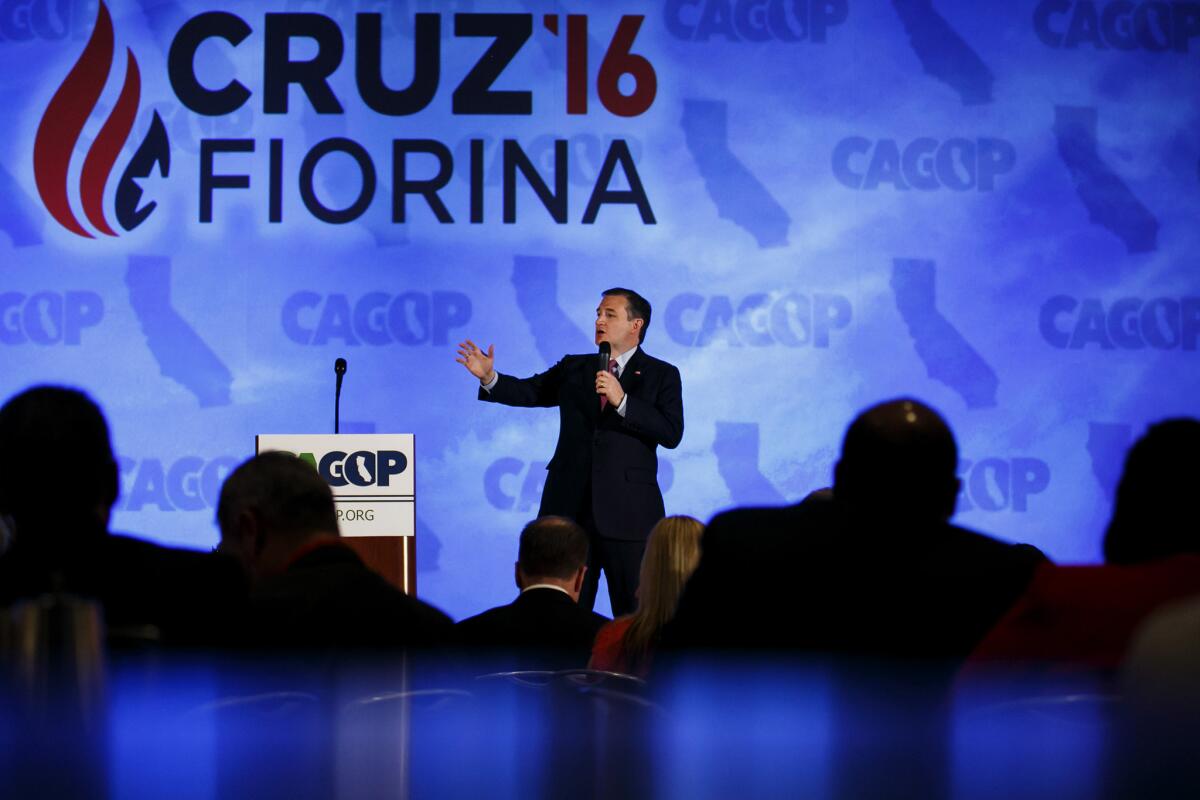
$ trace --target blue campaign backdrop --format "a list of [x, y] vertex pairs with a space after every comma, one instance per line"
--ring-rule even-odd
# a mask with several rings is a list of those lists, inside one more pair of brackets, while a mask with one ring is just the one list
[[453, 350], [464, 336], [496, 347], [498, 368], [520, 376], [592, 347], [591, 322], [600, 291], [616, 284], [636, 288], [655, 305], [645, 349], [682, 369], [687, 426], [681, 447], [662, 454], [660, 476], [669, 512], [708, 516], [732, 504], [791, 502], [829, 482], [842, 431], [856, 411], [883, 398], [913, 394], [941, 410], [957, 432], [962, 454], [959, 523], [1039, 546], [1059, 561], [1095, 561], [1126, 447], [1155, 419], [1200, 413], [1200, 224], [1200, 4], [1193, 2], [898, 0], [669, 0], [662, 2], [319, 0], [12, 0], [0, 12], [0, 301], [0, 394], [47, 382], [84, 387], [108, 412], [123, 476], [114, 527], [185, 547], [212, 547], [214, 503], [224, 474], [253, 451], [255, 433], [331, 431], [334, 358], [347, 357], [342, 430], [416, 433], [420, 594], [458, 618], [509, 599], [518, 529], [535, 513], [557, 426], [556, 412], [483, 406]]

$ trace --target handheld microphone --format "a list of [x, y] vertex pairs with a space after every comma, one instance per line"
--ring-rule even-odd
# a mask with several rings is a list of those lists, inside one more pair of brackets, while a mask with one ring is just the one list
[[598, 371], [608, 371], [608, 366], [611, 356], [611, 344], [605, 340], [599, 343], [597, 360], [598, 366]]
[[340, 357], [335, 360], [334, 368], [336, 376], [335, 399], [335, 419], [334, 430], [335, 434], [339, 433], [340, 419], [340, 394], [344, 375], [347, 369], [347, 361]]

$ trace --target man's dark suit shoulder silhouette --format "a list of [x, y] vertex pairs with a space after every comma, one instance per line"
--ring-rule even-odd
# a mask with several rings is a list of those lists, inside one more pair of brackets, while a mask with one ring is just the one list
[[320, 651], [327, 654], [370, 648], [387, 650], [443, 644], [450, 636], [452, 621], [438, 610], [400, 591], [367, 567], [339, 534], [336, 510], [330, 487], [313, 467], [289, 452], [264, 452], [239, 465], [223, 483], [217, 510], [222, 549], [240, 561], [252, 580], [249, 644], [253, 647]]
[[[168, 547], [108, 532], [110, 517], [120, 487], [107, 423], [99, 406], [83, 392], [64, 387], [38, 385], [12, 397], [0, 412], [0, 514], [11, 517], [14, 533], [11, 549], [0, 557], [0, 606], [56, 592], [91, 599], [100, 604], [111, 643], [156, 640], [166, 644], [197, 645], [222, 644], [232, 639], [245, 611], [246, 583], [237, 564], [221, 555]], [[70, 479], [61, 485], [44, 477], [61, 472], [63, 453], [70, 453]]]
[[[684, 591], [675, 618], [664, 635], [673, 647], [772, 649], [869, 657], [961, 661], [1025, 590], [1044, 555], [1035, 547], [1009, 544], [948, 522], [958, 482], [952, 478], [957, 453], [951, 435], [932, 410], [910, 401], [921, 415], [933, 415], [936, 445], [946, 450], [937, 459], [943, 466], [929, 472], [929, 486], [923, 480], [928, 443], [903, 441], [900, 447], [872, 445], [867, 454], [881, 450], [891, 469], [903, 466], [905, 452], [916, 449], [915, 475], [901, 491], [873, 493], [885, 476], [873, 474], [875, 459], [856, 451], [854, 425], [847, 437], [852, 445], [839, 468], [843, 496], [815, 497], [788, 507], [738, 509], [718, 515], [704, 531], [701, 562]], [[887, 412], [887, 404], [864, 414]], [[865, 460], [871, 465], [860, 472], [858, 464]]]
[[607, 620], [578, 603], [586, 569], [588, 537], [580, 525], [567, 517], [537, 517], [521, 531], [514, 577], [520, 594], [512, 603], [494, 608], [458, 623], [456, 633], [462, 647], [489, 663], [491, 670], [581, 668], [586, 666], [596, 634]]
[[333, 542], [312, 549], [296, 558], [283, 573], [264, 579], [252, 595], [252, 610], [256, 643], [267, 646], [318, 648], [430, 647], [446, 644], [451, 638], [452, 620], [441, 611], [398, 590], [364, 564], [357, 554], [343, 543]]
[[458, 639], [465, 646], [500, 653], [514, 653], [514, 663], [531, 668], [554, 669], [586, 666], [596, 634], [607, 621], [605, 617], [583, 608], [567, 594], [554, 588], [528, 588], [510, 604], [494, 608], [459, 622], [457, 626]]

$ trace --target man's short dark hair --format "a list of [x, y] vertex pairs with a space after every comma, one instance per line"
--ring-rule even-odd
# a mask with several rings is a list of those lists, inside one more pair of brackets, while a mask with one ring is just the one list
[[527, 524], [520, 534], [518, 565], [528, 578], [542, 577], [564, 579], [572, 578], [578, 569], [586, 564], [588, 549], [587, 535], [577, 523], [564, 517], [546, 516], [534, 520]]
[[115, 503], [118, 491], [117, 474], [107, 423], [98, 405], [83, 391], [57, 386], [36, 386], [13, 397], [0, 409], [0, 510], [18, 519], [28, 513], [63, 515], [98, 507], [109, 508]]
[[239, 466], [228, 476], [221, 490], [217, 512], [217, 520], [223, 534], [232, 530], [239, 515], [246, 510], [252, 510], [273, 531], [299, 539], [315, 533], [336, 533], [338, 529], [336, 513], [331, 490], [312, 465], [289, 453], [272, 451], [256, 455]]
[[602, 297], [617, 296], [625, 298], [627, 305], [627, 316], [629, 320], [638, 319], [643, 320], [643, 325], [639, 335], [639, 343], [644, 342], [645, 336], [650, 323], [652, 311], [651, 304], [646, 299], [636, 292], [625, 288], [615, 287], [602, 292]]

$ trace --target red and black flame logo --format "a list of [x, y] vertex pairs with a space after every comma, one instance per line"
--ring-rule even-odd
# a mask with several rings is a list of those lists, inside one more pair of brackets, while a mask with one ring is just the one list
[[[86, 124], [98, 104], [114, 65], [114, 30], [110, 12], [103, 0], [99, 5], [96, 25], [81, 55], [52, 98], [40, 122], [34, 145], [34, 171], [38, 192], [48, 212], [66, 229], [85, 238], [96, 238], [78, 219], [71, 203], [70, 164]], [[118, 236], [106, 217], [104, 203], [106, 186], [133, 128], [140, 103], [141, 75], [136, 56], [126, 47], [126, 72], [118, 99], [85, 154], [77, 191], [86, 222], [96, 231], [109, 236]], [[149, 177], [155, 164], [164, 178], [169, 173], [169, 143], [165, 128], [156, 111], [145, 139], [135, 152], [118, 183], [114, 203], [117, 223], [127, 232], [141, 224], [155, 208], [156, 202], [140, 205], [142, 190], [135, 179]]]

